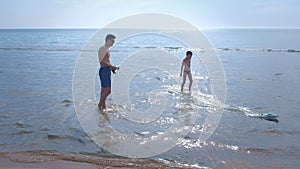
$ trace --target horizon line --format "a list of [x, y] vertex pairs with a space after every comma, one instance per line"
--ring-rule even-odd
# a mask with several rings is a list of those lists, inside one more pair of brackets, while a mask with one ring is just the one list
[[[195, 27], [198, 29], [202, 30], [206, 30], [211, 29], [209, 30], [218, 29], [300, 29], [300, 27], [201, 27]], [[0, 27], [0, 30], [11, 29], [102, 29], [105, 27]]]

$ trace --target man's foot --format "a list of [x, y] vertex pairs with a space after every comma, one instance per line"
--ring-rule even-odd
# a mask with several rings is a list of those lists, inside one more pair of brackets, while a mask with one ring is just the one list
[[98, 105], [98, 109], [101, 113], [104, 109], [103, 106], [101, 106], [100, 102]]

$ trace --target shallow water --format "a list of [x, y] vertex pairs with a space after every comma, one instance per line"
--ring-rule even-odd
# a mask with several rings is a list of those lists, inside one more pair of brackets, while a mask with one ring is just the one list
[[[114, 105], [111, 96], [108, 100], [109, 107], [108, 124], [128, 135], [137, 136], [144, 138], [162, 132], [180, 119], [180, 111], [200, 109], [200, 114], [188, 135], [178, 141], [177, 146], [166, 152], [153, 158], [174, 165], [192, 165], [196, 167], [246, 166], [258, 168], [271, 168], [275, 167], [290, 168], [299, 168], [300, 148], [299, 114], [300, 106], [299, 98], [300, 74], [300, 53], [299, 30], [255, 30], [207, 30], [203, 31], [215, 47], [224, 67], [226, 78], [227, 96], [226, 107], [221, 120], [214, 134], [205, 143], [198, 141], [199, 135], [204, 130], [203, 122], [209, 110], [213, 108], [209, 76], [200, 60], [193, 59], [192, 66], [194, 81], [198, 86], [201, 92], [194, 92], [190, 95], [182, 95], [178, 93], [180, 80], [158, 70], [153, 69], [145, 70], [135, 77], [129, 88], [130, 98], [136, 109], [143, 111], [147, 110], [151, 104], [147, 92], [156, 89], [160, 89], [162, 93], [167, 95], [168, 101], [167, 111], [150, 125], [134, 124], [124, 119], [122, 111], [127, 105]], [[98, 51], [82, 51], [83, 47], [96, 30], [0, 30], [0, 56], [1, 60], [0, 75], [0, 127], [0, 152], [7, 152], [38, 150], [55, 150], [61, 152], [78, 152], [91, 153], [99, 155], [112, 155], [98, 146], [85, 134], [79, 123], [73, 106], [72, 91], [72, 77], [75, 64], [80, 52], [89, 52], [94, 53]], [[118, 44], [111, 51], [111, 60], [113, 64], [120, 64], [123, 58], [132, 53], [151, 48], [158, 48], [172, 53], [182, 59], [186, 48], [177, 41], [160, 36], [147, 34], [143, 36], [137, 36]], [[271, 113], [279, 114], [279, 123], [252, 117], [253, 114], [266, 113]], [[99, 87], [99, 78], [95, 78], [96, 99], [91, 101], [92, 105], [96, 105]], [[114, 79], [122, 74], [122, 67], [117, 75], [113, 75]]]

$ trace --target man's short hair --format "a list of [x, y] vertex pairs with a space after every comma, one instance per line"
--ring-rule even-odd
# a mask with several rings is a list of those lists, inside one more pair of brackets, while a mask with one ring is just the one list
[[116, 38], [116, 36], [112, 34], [107, 34], [105, 39], [106, 41], [111, 40]]
[[186, 55], [192, 55], [194, 54], [190, 51], [188, 51], [187, 50]]

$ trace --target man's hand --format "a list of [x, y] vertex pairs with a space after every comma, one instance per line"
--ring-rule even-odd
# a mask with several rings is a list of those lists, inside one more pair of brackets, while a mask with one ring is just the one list
[[112, 70], [119, 70], [119, 67], [115, 66], [114, 67], [113, 65]]
[[114, 75], [115, 73], [116, 75], [116, 70], [119, 70], [119, 67], [115, 66], [114, 65], [112, 69], [111, 69]]

